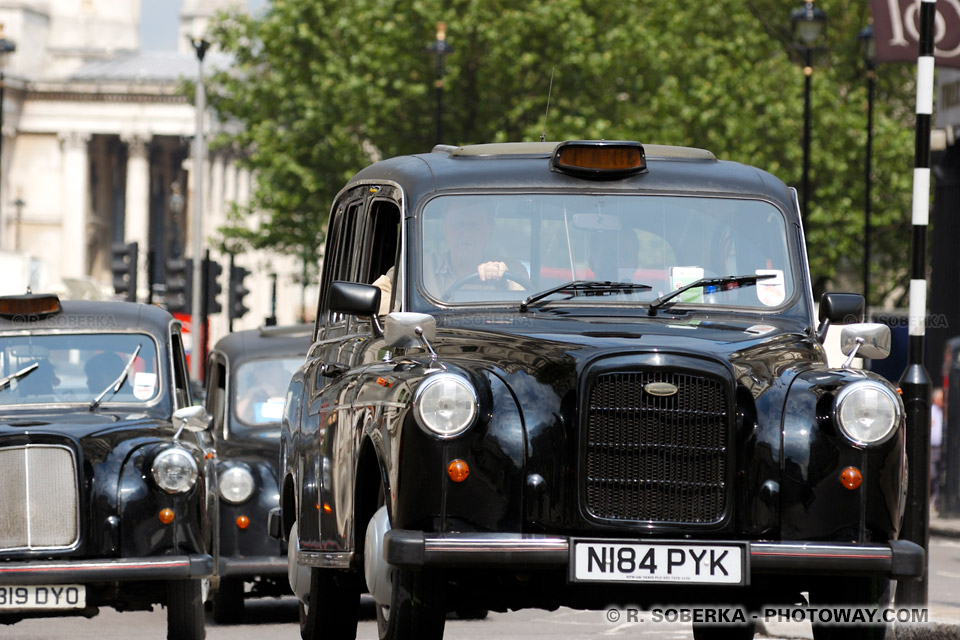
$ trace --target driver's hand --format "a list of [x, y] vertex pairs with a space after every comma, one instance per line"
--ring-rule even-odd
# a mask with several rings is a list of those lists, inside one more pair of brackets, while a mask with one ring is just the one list
[[479, 265], [477, 271], [479, 276], [482, 281], [493, 280], [499, 280], [507, 270], [507, 265], [503, 262], [497, 262], [491, 261]]

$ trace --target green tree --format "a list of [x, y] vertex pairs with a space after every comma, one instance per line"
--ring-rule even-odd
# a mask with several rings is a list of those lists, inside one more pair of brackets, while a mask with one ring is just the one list
[[[427, 150], [435, 143], [437, 60], [429, 51], [438, 21], [445, 21], [451, 51], [444, 59], [443, 143], [537, 140], [543, 130], [551, 73], [554, 81], [546, 127], [547, 139], [614, 138], [709, 148], [719, 157], [762, 167], [798, 187], [802, 171], [803, 71], [789, 38], [789, 8], [776, 0], [716, 0], [669, 4], [652, 0], [616, 3], [605, 0], [529, 0], [521, 5], [503, 0], [275, 0], [261, 19], [232, 15], [217, 22], [213, 40], [236, 57], [236, 66], [213, 77], [210, 101], [223, 119], [241, 126], [223, 140], [249, 150], [246, 161], [257, 177], [251, 209], [265, 212], [260, 225], [250, 227], [242, 210], [224, 234], [229, 241], [317, 256], [324, 222], [335, 194], [352, 174], [376, 158]], [[852, 287], [858, 288], [862, 260], [866, 86], [856, 35], [869, 19], [863, 0], [835, 0], [817, 4], [830, 15], [825, 48], [817, 57], [814, 73], [810, 211], [804, 213], [812, 272], [819, 288], [845, 271]], [[890, 294], [906, 280], [913, 156], [914, 66], [903, 64], [879, 68], [875, 121], [873, 210], [875, 279], [872, 299]]]

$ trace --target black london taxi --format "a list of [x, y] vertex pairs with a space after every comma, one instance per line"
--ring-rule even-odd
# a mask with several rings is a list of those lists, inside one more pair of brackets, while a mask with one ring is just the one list
[[[432, 152], [384, 160], [361, 171], [339, 192], [331, 211], [314, 342], [304, 364], [293, 377], [283, 418], [281, 508], [270, 519], [271, 530], [290, 542], [290, 582], [300, 602], [302, 638], [354, 638], [358, 597], [366, 590], [375, 598], [380, 638], [442, 638], [445, 612], [465, 605], [498, 611], [565, 606], [584, 609], [692, 603], [722, 605], [749, 612], [771, 603], [883, 605], [891, 582], [923, 574], [923, 548], [900, 539], [905, 483], [904, 410], [897, 390], [876, 375], [845, 366], [830, 369], [822, 343], [829, 325], [843, 325], [846, 354], [880, 358], [890, 351], [887, 327], [862, 323], [863, 301], [857, 294], [827, 293], [815, 312], [797, 193], [765, 170], [719, 159], [706, 150], [613, 141], [570, 141], [435, 147]], [[693, 626], [696, 638], [753, 638], [753, 620], [706, 618]], [[874, 638], [883, 628], [841, 627], [844, 638]], [[836, 637], [837, 629], [817, 624], [815, 638]]]
[[280, 423], [290, 378], [303, 362], [311, 342], [313, 325], [269, 326], [229, 334], [218, 341], [208, 357], [206, 381], [206, 407], [212, 418], [211, 431], [216, 452], [220, 511], [219, 587], [212, 599], [214, 621], [221, 624], [237, 623], [244, 619], [244, 598], [289, 595], [286, 547], [266, 534], [267, 513], [279, 505], [278, 472]]
[[0, 613], [0, 623], [9, 624], [28, 618], [73, 615], [92, 617], [105, 605], [120, 611], [150, 610], [155, 603], [167, 607], [167, 637], [190, 640], [204, 638], [204, 602], [215, 575], [216, 480], [211, 453], [200, 440], [207, 423], [204, 407], [192, 406], [180, 322], [158, 307], [124, 302], [61, 301], [54, 295], [32, 294], [0, 298]]

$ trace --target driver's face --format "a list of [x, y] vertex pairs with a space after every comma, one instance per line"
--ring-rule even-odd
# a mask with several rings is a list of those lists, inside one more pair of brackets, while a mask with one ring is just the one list
[[491, 236], [493, 231], [493, 221], [491, 215], [475, 207], [450, 211], [445, 215], [442, 225], [443, 232], [448, 246], [452, 254], [460, 256], [469, 256], [479, 258]]

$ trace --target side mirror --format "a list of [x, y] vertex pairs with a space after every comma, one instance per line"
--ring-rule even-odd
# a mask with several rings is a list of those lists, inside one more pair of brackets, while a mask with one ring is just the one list
[[825, 340], [828, 328], [832, 324], [850, 324], [862, 322], [864, 312], [864, 299], [862, 295], [849, 293], [826, 293], [822, 296], [819, 311], [819, 318], [820, 324], [817, 330], [817, 336], [821, 343]]
[[435, 358], [433, 350], [429, 343], [436, 337], [436, 321], [434, 317], [428, 314], [408, 312], [393, 312], [386, 316], [384, 323], [384, 339], [387, 346], [392, 348], [397, 347], [406, 348], [410, 347], [425, 346]]
[[859, 357], [871, 359], [885, 359], [891, 351], [891, 332], [889, 326], [877, 323], [859, 323], [845, 326], [841, 335], [841, 351], [851, 362], [853, 357]]
[[372, 285], [342, 281], [334, 281], [331, 286], [329, 301], [329, 309], [335, 312], [353, 315], [374, 317], [379, 313], [381, 290], [377, 287]]
[[178, 435], [184, 429], [194, 432], [198, 432], [205, 431], [210, 425], [212, 418], [200, 404], [194, 406], [186, 407], [176, 410], [173, 414], [173, 420], [180, 423], [177, 432]]

